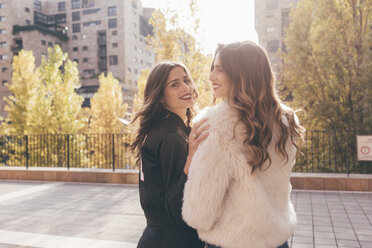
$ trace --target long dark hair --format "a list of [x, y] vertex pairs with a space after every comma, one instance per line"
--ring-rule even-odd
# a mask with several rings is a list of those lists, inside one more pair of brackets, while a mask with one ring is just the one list
[[[136, 114], [132, 122], [133, 123], [138, 119], [140, 120], [139, 127], [134, 141], [131, 145], [131, 149], [135, 154], [138, 159], [140, 155], [140, 149], [148, 132], [152, 126], [158, 122], [162, 118], [161, 114], [164, 108], [163, 104], [161, 102], [162, 97], [164, 96], [164, 92], [169, 74], [171, 70], [177, 67], [182, 68], [190, 79], [192, 87], [194, 88], [193, 92], [193, 96], [194, 102], [198, 96], [195, 89], [193, 81], [187, 68], [183, 64], [175, 62], [169, 61], [165, 61], [159, 63], [154, 66], [149, 75], [147, 81], [144, 93], [144, 102], [142, 107]], [[187, 119], [186, 125], [190, 126], [191, 121], [194, 114], [193, 108], [188, 108], [186, 113]]]
[[[286, 149], [286, 142], [289, 137], [297, 148], [295, 141], [298, 136], [301, 140], [304, 128], [296, 122], [294, 112], [290, 109], [285, 108], [281, 105], [280, 100], [275, 91], [275, 78], [266, 52], [258, 45], [253, 42], [247, 41], [243, 41], [224, 45], [220, 44], [217, 49], [215, 55], [219, 55], [220, 62], [224, 71], [228, 76], [232, 84], [231, 91], [228, 99], [228, 103], [239, 112], [239, 121], [244, 124], [246, 131], [246, 135], [244, 143], [249, 155], [247, 158], [249, 163], [252, 168], [252, 174], [257, 168], [262, 169], [263, 165], [268, 159], [271, 165], [271, 159], [268, 152], [268, 148], [273, 136], [273, 123], [278, 124], [280, 131], [275, 148], [281, 154], [288, 160], [288, 155]], [[282, 120], [283, 114], [289, 123], [285, 124]]]

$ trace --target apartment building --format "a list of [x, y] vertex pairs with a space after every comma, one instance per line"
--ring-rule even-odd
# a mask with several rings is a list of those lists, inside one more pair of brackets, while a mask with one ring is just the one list
[[285, 45], [283, 42], [284, 31], [285, 27], [289, 25], [289, 13], [291, 5], [296, 4], [298, 0], [255, 0], [255, 27], [258, 34], [259, 44], [266, 48], [271, 61], [275, 65], [280, 64], [280, 59], [277, 53], [279, 49], [282, 51], [286, 51]]
[[0, 115], [4, 115], [4, 103], [2, 99], [10, 93], [5, 85], [11, 82], [11, 64], [13, 55], [17, 54], [21, 49], [32, 50], [36, 60], [36, 64], [40, 65], [42, 55], [46, 55], [48, 47], [58, 44], [69, 54], [69, 58], [77, 62], [81, 80], [81, 87], [77, 92], [85, 98], [83, 106], [89, 106], [90, 99], [99, 87], [98, 76], [102, 73], [112, 72], [115, 77], [119, 80], [126, 100], [130, 101], [136, 91], [136, 82], [141, 70], [150, 67], [154, 64], [155, 56], [153, 51], [147, 49], [145, 37], [152, 32], [152, 27], [148, 24], [148, 20], [151, 16], [153, 9], [142, 8], [141, 0], [109, 0], [105, 1], [93, 0], [0, 0], [0, 66], [1, 70], [0, 79], [1, 83], [0, 88]]

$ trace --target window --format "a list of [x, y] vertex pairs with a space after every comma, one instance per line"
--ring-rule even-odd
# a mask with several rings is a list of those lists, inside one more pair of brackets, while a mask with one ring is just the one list
[[53, 43], [52, 42], [48, 42], [48, 47], [53, 47]]
[[117, 65], [118, 63], [118, 56], [116, 55], [111, 55], [113, 56], [109, 56], [109, 64], [112, 65]]
[[46, 45], [46, 41], [45, 40], [41, 40], [41, 44], [45, 46]]
[[273, 40], [275, 41], [268, 41], [267, 44], [267, 49], [269, 53], [273, 53], [277, 51], [279, 47], [279, 41], [277, 40]]
[[116, 30], [114, 31], [112, 31], [112, 35], [115, 36], [118, 34]]
[[118, 43], [113, 43], [112, 46], [114, 48], [118, 47]]
[[129, 67], [128, 66], [128, 71], [131, 72], [131, 68]]
[[0, 55], [0, 60], [5, 60], [9, 57], [7, 55]]
[[6, 29], [0, 29], [0, 34], [6, 34]]
[[137, 58], [135, 58], [137, 57], [133, 58], [133, 62], [137, 62]]
[[89, 22], [84, 22], [83, 25], [84, 27], [89, 26], [94, 26], [102, 24], [101, 23], [101, 21], [91, 21]]
[[108, 22], [108, 28], [116, 28], [117, 26], [117, 19], [109, 19]]
[[5, 72], [9, 69], [7, 67], [3, 67], [2, 70], [2, 72]]
[[73, 33], [79, 33], [80, 31], [80, 23], [77, 23], [73, 24], [72, 29], [73, 27]]
[[94, 0], [83, 0], [82, 5], [83, 8], [87, 8], [94, 7]]
[[133, 36], [134, 40], [137, 40], [137, 35], [135, 35]]
[[5, 8], [6, 6], [6, 4], [4, 3], [0, 3], [0, 8]]
[[72, 35], [72, 40], [77, 40], [78, 39], [77, 35]]
[[27, 25], [31, 25], [31, 21], [29, 20], [25, 20], [26, 24]]
[[6, 21], [6, 17], [4, 16], [0, 16], [0, 21]]
[[88, 62], [88, 58], [83, 58], [83, 62], [86, 63]]
[[116, 6], [111, 6], [113, 7], [108, 7], [108, 16], [116, 16]]
[[71, 8], [74, 9], [79, 9], [80, 7], [80, 0], [71, 0]]
[[56, 42], [55, 41], [55, 45], [58, 45], [61, 49], [62, 47], [62, 43]]
[[88, 50], [88, 46], [83, 46], [82, 49], [83, 51], [87, 51]]
[[58, 24], [66, 23], [66, 14], [57, 14], [59, 15], [55, 15], [55, 22]]
[[141, 58], [140, 63], [143, 64], [143, 60]]
[[30, 13], [30, 9], [26, 7], [25, 8], [25, 12]]
[[2, 80], [2, 85], [5, 85], [9, 82], [7, 80]]
[[97, 9], [93, 9], [83, 10], [83, 15], [93, 14], [96, 13], [100, 12], [101, 9], [99, 8], [95, 8]]
[[73, 59], [74, 62], [79, 63], [79, 60], [77, 59]]
[[135, 74], [138, 74], [138, 70], [136, 69], [134, 70]]
[[5, 42], [0, 42], [0, 47], [7, 47], [7, 43]]
[[66, 2], [62, 1], [64, 2], [58, 2], [58, 10], [61, 11], [65, 11], [66, 9]]
[[37, 0], [34, 0], [34, 9], [39, 10], [41, 11], [42, 9], [41, 1]]
[[77, 52], [78, 51], [78, 47], [73, 47], [73, 52]]
[[80, 12], [78, 11], [76, 12], [72, 12], [72, 21], [79, 21], [80, 19]]
[[94, 74], [94, 69], [90, 69], [88, 70], [84, 70], [83, 73], [85, 75], [89, 75]]
[[268, 10], [277, 9], [278, 7], [278, 0], [266, 0], [266, 7]]

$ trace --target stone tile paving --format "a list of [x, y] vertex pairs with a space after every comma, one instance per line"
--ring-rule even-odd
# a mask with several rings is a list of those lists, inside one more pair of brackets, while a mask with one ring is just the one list
[[[0, 181], [0, 248], [70, 247], [119, 247], [134, 248], [145, 226], [145, 219], [139, 203], [138, 187], [127, 185], [38, 182], [10, 181]], [[298, 216], [298, 224], [293, 236], [289, 241], [291, 247], [296, 248], [351, 247], [372, 248], [372, 193], [311, 191], [293, 191], [291, 197]]]

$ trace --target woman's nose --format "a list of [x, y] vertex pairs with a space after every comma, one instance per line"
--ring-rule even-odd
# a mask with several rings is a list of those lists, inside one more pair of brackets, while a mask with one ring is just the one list
[[209, 75], [209, 79], [210, 81], [214, 81], [215, 80], [215, 76], [212, 70]]
[[191, 84], [185, 83], [184, 84], [184, 90], [188, 91], [192, 88]]

